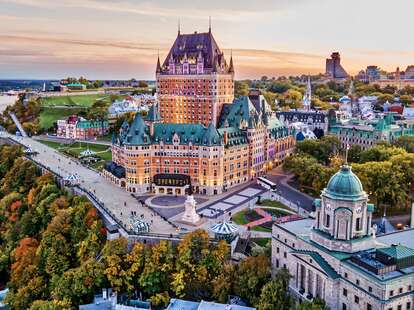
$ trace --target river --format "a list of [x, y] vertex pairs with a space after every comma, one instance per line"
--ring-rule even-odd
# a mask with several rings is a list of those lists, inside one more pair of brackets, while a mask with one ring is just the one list
[[17, 96], [8, 96], [0, 95], [0, 113], [1, 113], [5, 110], [8, 105], [13, 105], [17, 98]]

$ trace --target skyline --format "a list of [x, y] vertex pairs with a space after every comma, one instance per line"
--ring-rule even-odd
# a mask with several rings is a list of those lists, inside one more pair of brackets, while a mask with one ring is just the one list
[[[272, 1], [260, 0], [253, 3], [246, 1], [227, 1], [223, 3], [217, 0], [206, 2], [199, 0], [191, 1], [139, 1], [125, 0], [119, 1], [77, 0], [56, 2], [51, 0], [0, 0], [0, 21], [2, 25], [0, 32], [0, 78], [59, 78], [82, 75], [90, 79], [154, 79], [158, 50], [163, 61], [177, 34], [177, 23], [180, 18], [182, 33], [203, 32], [208, 31], [208, 18], [212, 16], [212, 29], [214, 37], [228, 58], [232, 49], [236, 72], [236, 79], [257, 78], [263, 75], [271, 76], [324, 73], [326, 59], [334, 50], [341, 53], [343, 65], [349, 73], [354, 74], [368, 65], [375, 64], [386, 70], [394, 70], [398, 65], [402, 71], [414, 61], [414, 42], [405, 39], [404, 29], [408, 29], [414, 4], [403, 0], [396, 1], [390, 11], [386, 0], [367, 0], [360, 4], [357, 0], [343, 1], [314, 0]], [[389, 22], [391, 16], [397, 22]]]

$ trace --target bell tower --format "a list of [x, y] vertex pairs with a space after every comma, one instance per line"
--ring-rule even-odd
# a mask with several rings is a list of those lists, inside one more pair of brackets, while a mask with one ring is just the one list
[[364, 190], [358, 177], [352, 171], [351, 167], [347, 165], [343, 165], [340, 169], [330, 180], [327, 186], [321, 193], [321, 199], [315, 200], [316, 212], [316, 217], [311, 236], [312, 240], [333, 251], [341, 251], [350, 253], [362, 250], [373, 246], [373, 241], [371, 229], [372, 214], [374, 210], [374, 205], [368, 203], [368, 196]]

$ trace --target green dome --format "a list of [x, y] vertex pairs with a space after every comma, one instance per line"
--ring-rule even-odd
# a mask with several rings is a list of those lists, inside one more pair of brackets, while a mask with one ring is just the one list
[[366, 195], [363, 189], [361, 182], [357, 176], [351, 171], [351, 166], [343, 165], [338, 173], [332, 176], [324, 192], [326, 194], [332, 198], [345, 199], [350, 199], [352, 200], [361, 198]]

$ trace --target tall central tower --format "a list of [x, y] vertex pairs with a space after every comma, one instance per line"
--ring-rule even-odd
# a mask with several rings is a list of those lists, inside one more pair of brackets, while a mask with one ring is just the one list
[[224, 103], [231, 103], [234, 98], [234, 71], [232, 57], [228, 64], [223, 53], [218, 46], [211, 32], [211, 27], [207, 33], [180, 34], [180, 29], [175, 41], [162, 65], [158, 58], [156, 71], [157, 89], [160, 115], [165, 123], [201, 123], [207, 126], [211, 123], [216, 126]]

